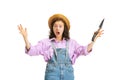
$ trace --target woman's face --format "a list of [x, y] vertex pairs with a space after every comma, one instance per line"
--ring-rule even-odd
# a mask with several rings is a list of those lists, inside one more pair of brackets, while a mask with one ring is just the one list
[[61, 21], [56, 21], [53, 26], [53, 31], [57, 39], [58, 38], [62, 38], [62, 36], [64, 29], [64, 23], [60, 20]]

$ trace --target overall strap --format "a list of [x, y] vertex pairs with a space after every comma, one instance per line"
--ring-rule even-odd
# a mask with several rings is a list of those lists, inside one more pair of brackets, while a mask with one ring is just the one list
[[69, 56], [69, 41], [67, 39], [66, 44], [66, 55], [65, 62], [67, 65], [67, 63]]
[[53, 42], [51, 42], [52, 47], [55, 51], [55, 56], [57, 56], [57, 54], [56, 47], [55, 47]]
[[57, 54], [56, 47], [54, 45], [53, 41], [51, 41], [51, 45], [55, 52], [54, 53], [56, 60], [54, 59], [56, 65], [57, 63]]
[[[68, 52], [69, 48], [69, 41], [66, 41], [66, 48], [65, 59], [65, 63], [67, 63], [67, 58], [69, 58], [69, 53], [68, 55], [69, 51]], [[51, 41], [51, 45], [55, 52], [55, 54], [54, 52], [56, 60], [54, 60], [56, 65], [57, 61], [57, 53], [56, 48], [53, 41]]]
[[69, 50], [68, 52], [69, 48], [68, 41], [66, 41], [66, 59], [68, 56]]

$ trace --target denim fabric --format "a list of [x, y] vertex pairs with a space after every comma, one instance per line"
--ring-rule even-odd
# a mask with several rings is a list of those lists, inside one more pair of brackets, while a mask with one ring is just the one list
[[55, 48], [53, 45], [54, 51], [55, 52], [53, 56], [48, 62], [46, 67], [45, 76], [45, 80], [74, 80], [74, 71], [72, 66], [71, 61], [68, 55], [67, 47], [65, 48]]

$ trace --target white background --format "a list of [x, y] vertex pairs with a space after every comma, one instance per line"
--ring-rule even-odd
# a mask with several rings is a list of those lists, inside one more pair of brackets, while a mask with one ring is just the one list
[[120, 32], [120, 4], [119, 0], [0, 0], [0, 80], [44, 80], [44, 76], [45, 66], [46, 64], [42, 56], [34, 56], [32, 57], [25, 54], [24, 48], [25, 46], [24, 41], [18, 30], [17, 25], [21, 24], [28, 29], [28, 36], [29, 40], [33, 45], [37, 43], [40, 40], [48, 37], [49, 33], [48, 22], [48, 18], [55, 13], [61, 13], [68, 17], [71, 23], [71, 27], [70, 32], [71, 38], [75, 39], [79, 43], [83, 45], [84, 45], [88, 44], [91, 40], [92, 35], [93, 33], [98, 27], [102, 19], [105, 18], [104, 24], [103, 25], [104, 35], [97, 40], [93, 48], [93, 50], [91, 54], [87, 56], [82, 56], [78, 58], [74, 66], [75, 80], [120, 80], [120, 53], [119, 49], [120, 44], [120, 40], [119, 36]]

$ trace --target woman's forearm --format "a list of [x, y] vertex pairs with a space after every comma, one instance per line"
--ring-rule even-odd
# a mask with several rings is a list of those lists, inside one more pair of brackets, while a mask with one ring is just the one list
[[26, 49], [29, 50], [30, 48], [30, 44], [27, 37], [24, 37], [25, 45], [26, 45]]
[[87, 51], [90, 52], [92, 50], [94, 43], [92, 40], [91, 43], [90, 42], [87, 48]]

